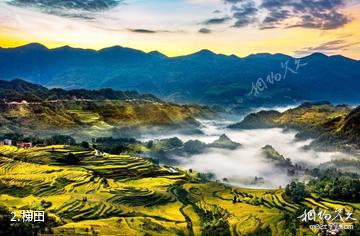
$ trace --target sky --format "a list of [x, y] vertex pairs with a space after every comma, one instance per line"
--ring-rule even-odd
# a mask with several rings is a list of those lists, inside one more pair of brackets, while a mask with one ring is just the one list
[[156, 50], [169, 56], [176, 56], [189, 54], [204, 49], [228, 55], [234, 54], [241, 57], [257, 53], [282, 53], [294, 56], [303, 56], [315, 52], [321, 52], [330, 55], [339, 54], [356, 59], [360, 59], [360, 0], [192, 0], [36, 0], [0, 0], [0, 47], [14, 47], [34, 42], [40, 43], [50, 48], [68, 45], [73, 47], [97, 49], [118, 45], [139, 49], [147, 52]]

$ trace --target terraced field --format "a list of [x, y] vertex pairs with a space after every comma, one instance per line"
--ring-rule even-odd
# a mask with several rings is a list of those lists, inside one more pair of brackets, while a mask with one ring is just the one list
[[[214, 182], [200, 183], [196, 173], [156, 165], [145, 159], [123, 155], [107, 155], [97, 157], [94, 150], [85, 150], [78, 147], [59, 146], [37, 147], [25, 150], [10, 146], [0, 146], [0, 203], [20, 215], [21, 210], [44, 210], [59, 223], [52, 229], [56, 234], [71, 235], [87, 235], [92, 234], [109, 235], [249, 235], [256, 233], [260, 235], [292, 235], [287, 226], [289, 216], [296, 218], [299, 211], [304, 207], [331, 211], [339, 208], [354, 212], [354, 218], [360, 218], [360, 204], [338, 202], [312, 195], [300, 204], [294, 204], [287, 200], [283, 190], [259, 190], [235, 188]], [[81, 158], [79, 165], [65, 165], [56, 161], [65, 157], [69, 152]], [[316, 231], [312, 231], [305, 225], [298, 225], [296, 230], [297, 235], [316, 235]]]
[[92, 124], [100, 121], [101, 118], [99, 114], [94, 112], [89, 111], [77, 110], [68, 110], [68, 112], [72, 115], [78, 120], [82, 123], [87, 124]]

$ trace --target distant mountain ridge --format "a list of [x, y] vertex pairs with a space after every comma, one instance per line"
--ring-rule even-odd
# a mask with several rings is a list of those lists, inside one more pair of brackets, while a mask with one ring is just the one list
[[[171, 58], [156, 51], [146, 53], [139, 50], [117, 46], [96, 50], [74, 48], [67, 46], [53, 49], [49, 49], [40, 44], [34, 43], [15, 48], [0, 48], [0, 79], [9, 80], [18, 78], [49, 87], [59, 87], [69, 89], [84, 88], [88, 89], [111, 88], [117, 90], [136, 90], [142, 93], [150, 93], [170, 101], [239, 106], [253, 106], [276, 105], [295, 103], [306, 100], [328, 100], [332, 102], [357, 103], [360, 99], [360, 62], [343, 56], [327, 56], [318, 52], [300, 59], [303, 66], [293, 73], [296, 67], [295, 58], [282, 54], [253, 54], [243, 58], [232, 55], [228, 56], [214, 53], [208, 50], [203, 50], [190, 55]], [[249, 94], [259, 78], [263, 78], [266, 87], [255, 96]], [[285, 74], [284, 67], [287, 61], [287, 77], [277, 81], [270, 81], [266, 78], [271, 72]]]
[[149, 94], [140, 94], [135, 91], [116, 91], [111, 89], [89, 90], [83, 89], [67, 90], [56, 88], [52, 89], [48, 89], [40, 85], [30, 83], [20, 79], [16, 79], [11, 81], [6, 81], [0, 80], [0, 99], [7, 101], [15, 101], [19, 102], [23, 100], [30, 102], [38, 102], [53, 100], [75, 100], [77, 99], [90, 100], [147, 100], [157, 102], [162, 101], [153, 95]]

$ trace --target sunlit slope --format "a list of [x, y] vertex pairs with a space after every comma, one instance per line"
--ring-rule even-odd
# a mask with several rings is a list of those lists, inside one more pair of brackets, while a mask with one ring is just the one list
[[[360, 215], [360, 204], [355, 204], [338, 202], [311, 196], [300, 204], [295, 204], [287, 200], [283, 190], [258, 190], [234, 188], [218, 183], [201, 181], [197, 174], [170, 167], [160, 167], [145, 159], [123, 155], [106, 155], [97, 158], [94, 151], [58, 145], [58, 146], [39, 147], [26, 150], [8, 146], [0, 146], [0, 202], [11, 210], [20, 213], [22, 209], [37, 210], [43, 209], [56, 219], [59, 225], [54, 228], [54, 233], [71, 235], [95, 232], [101, 235], [193, 235], [223, 235], [229, 233], [233, 235], [245, 235], [256, 232], [262, 235], [290, 235], [288, 224], [291, 217], [296, 218], [300, 208], [306, 207], [330, 210], [338, 208], [344, 208], [355, 213], [357, 219]], [[65, 157], [70, 152], [79, 157], [81, 161], [78, 165], [74, 166], [60, 164], [57, 160]], [[296, 229], [298, 235], [303, 235], [303, 231], [313, 235], [306, 226], [301, 226]], [[233, 201], [235, 195], [237, 199], [235, 204]]]
[[29, 135], [40, 135], [67, 134], [77, 136], [82, 140], [91, 137], [97, 137], [108, 136], [122, 132], [127, 132], [133, 135], [137, 132], [147, 130], [170, 129], [186, 129], [192, 131], [200, 125], [194, 118], [212, 118], [215, 114], [209, 108], [198, 105], [183, 105], [166, 102], [150, 94], [140, 94], [135, 91], [117, 91], [110, 89], [90, 90], [80, 89], [76, 90], [50, 89], [18, 79], [10, 81], [0, 81], [0, 133], [14, 132]]
[[347, 114], [351, 111], [350, 107], [341, 105], [335, 106], [327, 102], [321, 102], [317, 103], [305, 103], [295, 108], [286, 110], [286, 111], [281, 113], [277, 111], [261, 111], [256, 113], [252, 113], [245, 117], [244, 120], [236, 124], [229, 126], [232, 128], [237, 128], [241, 129], [254, 128], [282, 127], [286, 127], [304, 129], [323, 129], [324, 123], [328, 122], [334, 119], [338, 118]]
[[344, 105], [333, 105], [327, 102], [321, 102], [317, 103], [305, 103], [297, 107], [281, 113], [276, 111], [262, 111], [250, 114], [247, 116], [240, 122], [229, 126], [229, 128], [236, 129], [246, 129], [269, 128], [278, 127], [295, 129], [300, 133], [296, 134], [298, 138], [311, 138], [315, 140], [311, 145], [315, 148], [323, 150], [340, 150], [349, 151], [355, 154], [359, 154], [360, 142], [360, 128], [359, 124], [360, 116], [359, 107], [354, 109], [350, 106]]
[[194, 118], [197, 117], [210, 116], [212, 113], [205, 108], [198, 106], [179, 105], [162, 102], [142, 100], [136, 101], [107, 100], [91, 101], [75, 101], [68, 100], [63, 101], [24, 103], [0, 103], [0, 119], [1, 123], [0, 130], [7, 128], [3, 132], [15, 132], [33, 134], [34, 132], [47, 134], [49, 133], [64, 132], [85, 131], [90, 134], [102, 131], [110, 131], [116, 129], [170, 127], [174, 128], [187, 127], [195, 127], [198, 125]]

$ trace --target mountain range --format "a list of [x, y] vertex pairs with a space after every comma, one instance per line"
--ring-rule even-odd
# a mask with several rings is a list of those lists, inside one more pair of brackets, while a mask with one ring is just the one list
[[[150, 93], [168, 101], [187, 102], [206, 104], [216, 104], [238, 108], [249, 106], [267, 106], [323, 100], [339, 103], [357, 103], [360, 98], [360, 61], [340, 56], [329, 56], [317, 53], [298, 59], [282, 54], [255, 54], [242, 58], [232, 55], [228, 56], [214, 53], [208, 50], [202, 50], [196, 53], [185, 56], [175, 57], [168, 57], [156, 51], [147, 53], [134, 49], [117, 46], [96, 50], [73, 48], [68, 46], [50, 49], [40, 44], [34, 43], [14, 48], [0, 48], [0, 79], [4, 80], [21, 79], [48, 87], [58, 87], [68, 89], [75, 89], [84, 88], [89, 89], [112, 88], [118, 90], [136, 90], [142, 93]], [[259, 93], [251, 93], [254, 84]]]
[[140, 94], [136, 91], [119, 91], [111, 89], [107, 89], [91, 90], [82, 89], [66, 90], [58, 88], [48, 89], [40, 85], [30, 83], [20, 79], [15, 79], [10, 81], [6, 81], [0, 80], [0, 99], [10, 102], [20, 102], [25, 99], [28, 102], [40, 102], [44, 101], [65, 100], [135, 100], [145, 100], [155, 102], [161, 102], [161, 100], [155, 96], [150, 94]]

